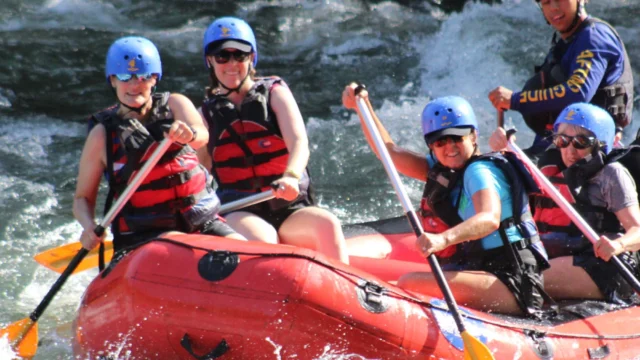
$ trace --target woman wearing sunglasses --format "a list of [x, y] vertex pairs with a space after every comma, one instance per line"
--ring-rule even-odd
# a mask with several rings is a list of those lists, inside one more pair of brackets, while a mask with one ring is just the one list
[[[478, 148], [478, 124], [472, 108], [465, 99], [454, 96], [438, 98], [427, 104], [422, 113], [422, 134], [431, 153], [427, 156], [397, 146], [373, 111], [366, 90], [357, 95], [365, 100], [397, 170], [404, 175], [426, 182], [420, 211], [425, 232], [417, 239], [417, 248], [425, 256], [435, 253], [443, 266], [445, 276], [457, 301], [469, 307], [503, 313], [536, 315], [543, 303], [541, 269], [547, 265], [544, 252], [536, 232], [529, 209], [528, 197], [519, 174], [509, 161], [499, 154], [482, 155]], [[442, 296], [432, 273], [409, 273], [399, 278], [398, 285], [406, 289], [437, 297]], [[343, 91], [343, 105], [350, 109], [357, 109], [355, 90], [357, 84], [351, 84]], [[365, 131], [366, 138], [375, 152], [370, 135]], [[436, 230], [438, 222], [447, 224], [443, 229]]]
[[245, 21], [232, 17], [224, 17], [214, 21], [205, 32], [203, 42], [204, 57], [211, 83], [207, 89], [201, 110], [209, 135], [209, 142], [199, 153], [201, 161], [210, 169], [218, 184], [218, 195], [224, 203], [274, 188], [276, 199], [225, 215], [227, 222], [235, 229], [248, 238], [270, 243], [282, 243], [314, 249], [330, 257], [349, 263], [345, 240], [339, 220], [331, 213], [313, 205], [309, 175], [306, 169], [310, 154], [305, 126], [295, 99], [286, 84], [279, 77], [255, 77], [255, 69], [258, 59], [256, 40], [252, 29]]
[[[609, 155], [613, 147], [616, 132], [614, 121], [608, 112], [592, 104], [578, 103], [569, 106], [561, 112], [554, 124], [552, 141], [555, 146], [547, 150], [538, 164], [542, 171], [599, 235], [603, 234], [595, 245], [586, 240], [564, 212], [549, 197], [537, 196], [535, 202], [534, 217], [551, 260], [551, 268], [544, 273], [546, 289], [551, 296], [561, 299], [599, 299], [622, 305], [633, 302], [634, 291], [620, 275], [614, 264], [608, 262], [613, 255], [622, 255], [621, 259], [637, 276], [639, 272], [639, 257], [637, 251], [640, 247], [640, 213], [636, 183], [627, 169]], [[506, 145], [504, 130], [498, 129], [492, 136], [490, 143], [493, 149]]]
[[91, 116], [90, 130], [81, 155], [76, 191], [73, 207], [74, 215], [83, 227], [81, 242], [86, 249], [92, 249], [102, 240], [93, 231], [96, 226], [94, 218], [96, 200], [103, 172], [110, 186], [105, 206], [105, 213], [142, 163], [152, 152], [156, 142], [168, 137], [173, 143], [164, 156], [142, 183], [111, 224], [115, 250], [139, 244], [164, 232], [174, 230], [190, 233], [199, 232], [214, 235], [242, 238], [217, 217], [219, 200], [209, 185], [208, 174], [199, 163], [194, 149], [203, 146], [208, 140], [208, 133], [197, 110], [189, 99], [180, 94], [154, 93], [155, 87], [162, 77], [162, 67], [158, 50], [152, 42], [142, 37], [127, 37], [116, 40], [107, 52], [105, 73], [107, 83], [113, 89], [118, 104]]

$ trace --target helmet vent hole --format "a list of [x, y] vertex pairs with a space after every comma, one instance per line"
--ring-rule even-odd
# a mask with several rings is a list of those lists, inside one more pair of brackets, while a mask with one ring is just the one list
[[452, 111], [453, 113], [453, 109], [452, 108], [448, 108], [447, 111], [451, 113]]
[[137, 57], [138, 59], [142, 59], [142, 55], [140, 54], [138, 54]]
[[129, 56], [127, 55], [125, 55], [124, 58], [125, 60], [129, 60]]
[[437, 110], [435, 113], [435, 116], [439, 116], [440, 114], [439, 110], [438, 112]]

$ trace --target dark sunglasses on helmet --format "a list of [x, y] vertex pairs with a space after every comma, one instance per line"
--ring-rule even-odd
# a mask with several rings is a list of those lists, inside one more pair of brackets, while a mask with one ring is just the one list
[[442, 137], [441, 137], [434, 141], [429, 144], [439, 148], [443, 147], [449, 143], [450, 142], [454, 144], [458, 144], [462, 142], [465, 137], [466, 136], [447, 135]]
[[136, 78], [144, 81], [148, 81], [153, 78], [154, 73], [153, 75], [152, 73], [147, 73], [149, 74], [115, 74], [116, 78], [120, 81], [122, 82], [126, 82], [130, 81], [133, 77], [137, 77]]
[[229, 62], [232, 56], [237, 62], [244, 62], [248, 59], [251, 54], [250, 52], [245, 52], [238, 50], [232, 52], [223, 50], [213, 55], [214, 59], [217, 64], [225, 64]]
[[580, 135], [574, 136], [570, 136], [562, 134], [557, 134], [553, 136], [553, 142], [557, 148], [565, 148], [572, 144], [575, 149], [580, 150], [587, 149], [592, 147], [596, 144], [598, 140], [592, 136]]

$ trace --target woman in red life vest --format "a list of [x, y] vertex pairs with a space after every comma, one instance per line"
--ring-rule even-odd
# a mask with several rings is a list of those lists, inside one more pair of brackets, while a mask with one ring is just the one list
[[[541, 238], [549, 252], [551, 267], [544, 272], [545, 288], [551, 296], [560, 299], [593, 299], [604, 300], [621, 305], [627, 305], [638, 300], [632, 287], [626, 282], [610, 259], [614, 255], [619, 257], [635, 276], [640, 275], [640, 213], [636, 184], [633, 177], [617, 155], [625, 150], [614, 150], [615, 125], [611, 115], [602, 108], [586, 103], [575, 103], [565, 108], [555, 121], [552, 138], [554, 146], [544, 152], [538, 164], [542, 171], [589, 224], [601, 237], [595, 245], [586, 240], [567, 215], [547, 195], [536, 196], [534, 218], [541, 234]], [[497, 129], [489, 140], [492, 149], [500, 149], [507, 145], [504, 129]]]
[[281, 243], [314, 249], [330, 257], [348, 263], [346, 244], [339, 220], [329, 212], [313, 205], [309, 175], [306, 169], [310, 154], [307, 135], [302, 117], [292, 93], [282, 79], [275, 77], [260, 78], [255, 76], [255, 69], [258, 59], [257, 45], [253, 30], [245, 21], [232, 17], [224, 17], [214, 21], [204, 33], [203, 50], [212, 86], [207, 88], [201, 111], [209, 136], [208, 145], [198, 151], [202, 162], [210, 169], [218, 184], [217, 194], [224, 203], [248, 196], [254, 193], [268, 190], [275, 186], [276, 199], [225, 215], [227, 222], [240, 233], [248, 238], [270, 243]]
[[81, 242], [86, 249], [92, 249], [102, 240], [94, 232], [96, 199], [103, 173], [110, 185], [104, 212], [124, 189], [131, 178], [156, 147], [156, 142], [166, 137], [174, 142], [145, 179], [113, 221], [111, 227], [114, 238], [114, 249], [118, 250], [139, 244], [168, 231], [195, 232], [243, 239], [217, 216], [220, 202], [210, 186], [209, 174], [199, 163], [194, 149], [207, 144], [208, 134], [196, 109], [190, 100], [181, 94], [153, 93], [162, 76], [161, 60], [157, 49], [151, 41], [141, 37], [125, 37], [114, 42], [107, 53], [105, 75], [116, 96], [117, 104], [91, 116], [90, 130], [81, 155], [73, 212], [83, 228]]

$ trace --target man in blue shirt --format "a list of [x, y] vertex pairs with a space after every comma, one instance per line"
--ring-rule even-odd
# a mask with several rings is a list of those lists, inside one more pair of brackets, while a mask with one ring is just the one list
[[527, 125], [537, 134], [531, 148], [525, 151], [534, 158], [549, 146], [552, 126], [559, 113], [568, 105], [578, 102], [590, 102], [603, 108], [611, 114], [617, 124], [616, 144], [621, 137], [623, 128], [630, 123], [633, 104], [633, 81], [630, 63], [623, 43], [616, 31], [607, 23], [587, 15], [584, 5], [587, 0], [536, 0], [546, 20], [556, 31], [553, 38], [553, 44], [543, 64], [535, 69], [536, 73], [525, 85], [522, 91], [515, 92], [500, 85], [489, 93], [489, 98], [496, 109], [511, 109], [521, 113]]

